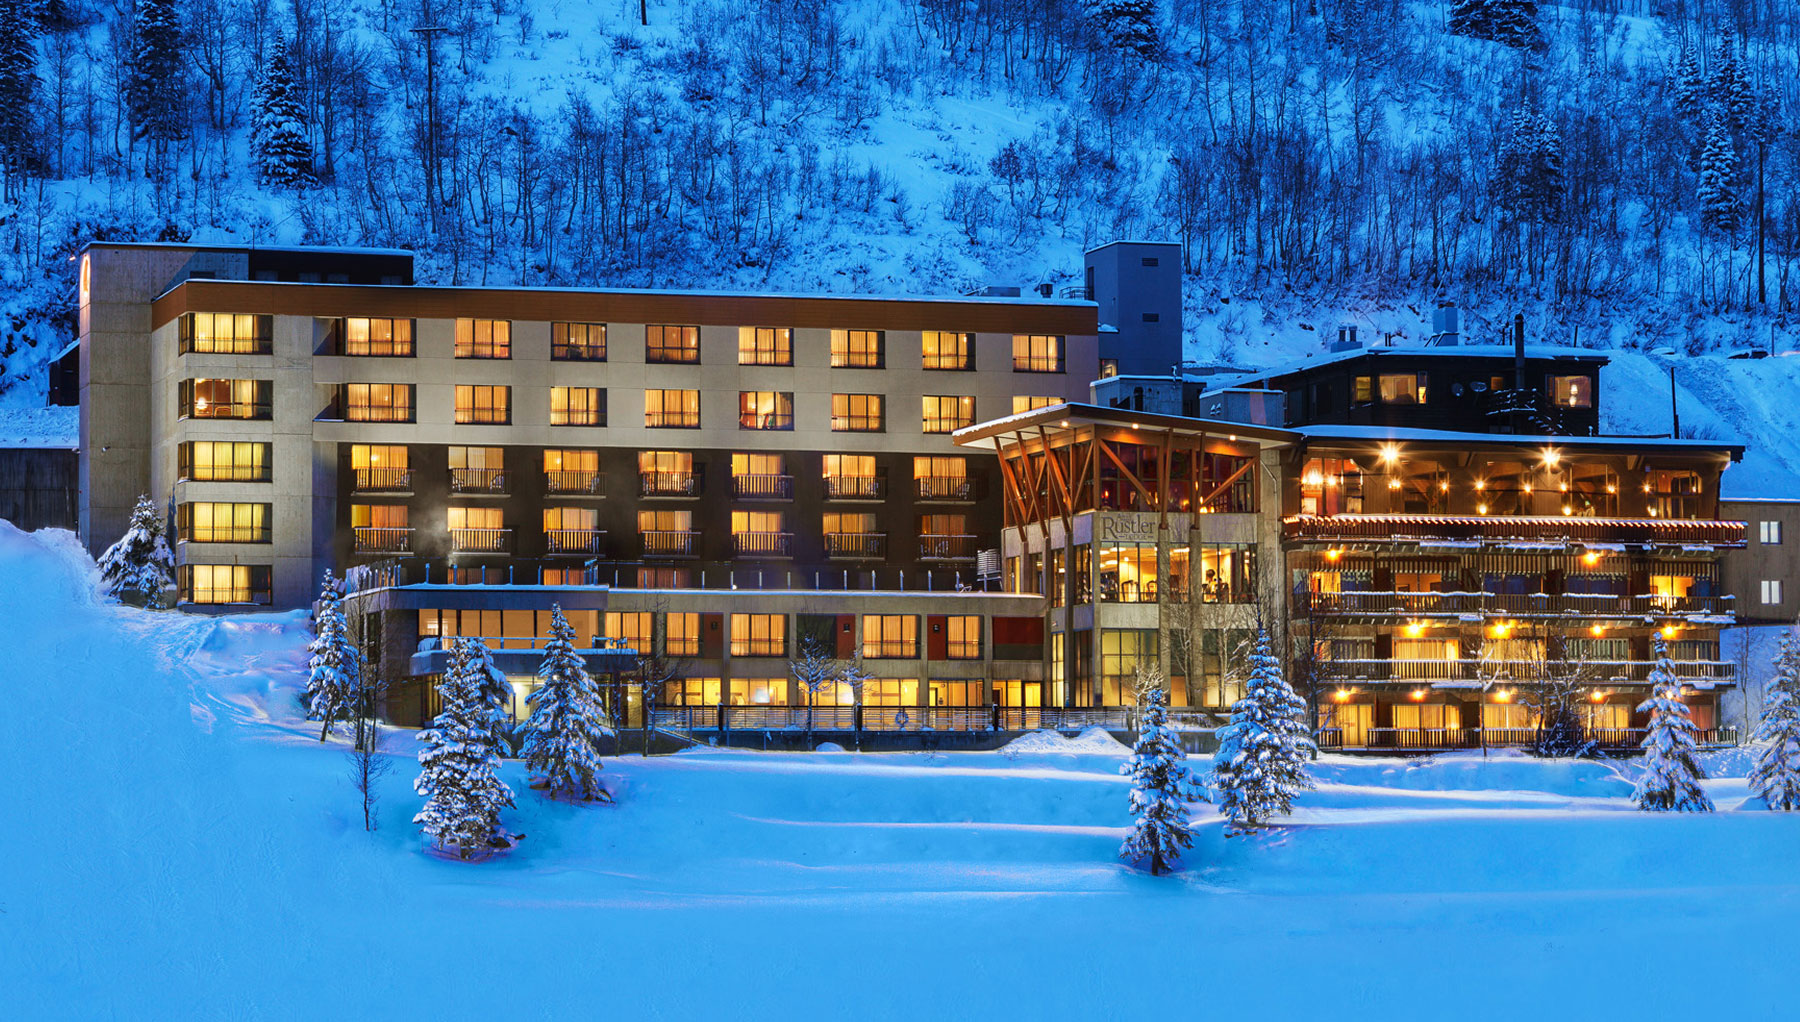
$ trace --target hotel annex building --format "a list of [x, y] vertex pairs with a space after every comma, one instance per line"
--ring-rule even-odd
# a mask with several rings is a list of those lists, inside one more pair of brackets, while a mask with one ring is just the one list
[[[1275, 630], [1318, 704], [1328, 743], [1348, 748], [1437, 748], [1516, 740], [1530, 722], [1517, 690], [1561, 662], [1581, 663], [1596, 734], [1628, 734], [1648, 670], [1650, 636], [1667, 637], [1707, 729], [1736, 676], [1717, 646], [1732, 609], [1716, 589], [1721, 553], [1743, 543], [1743, 523], [1718, 520], [1717, 478], [1738, 451], [1720, 443], [1593, 437], [1584, 417], [1598, 399], [1598, 364], [1438, 354], [1426, 370], [1352, 357], [1246, 383], [1286, 399], [1282, 423], [1234, 423], [1089, 404], [1090, 383], [1104, 371], [1179, 360], [1179, 286], [1143, 289], [1177, 254], [1169, 245], [1112, 245], [1090, 254], [1089, 285], [1073, 298], [971, 297], [912, 299], [413, 285], [406, 253], [92, 244], [80, 260], [81, 527], [90, 551], [117, 539], [140, 492], [167, 508], [177, 561], [177, 600], [192, 610], [307, 606], [327, 569], [353, 576], [354, 606], [375, 636], [396, 722], [422, 722], [449, 636], [482, 636], [524, 696], [553, 603], [564, 608], [602, 671], [625, 665], [622, 649], [658, 652], [678, 667], [656, 710], [666, 726], [692, 731], [783, 731], [804, 719], [804, 698], [786, 664], [803, 641], [861, 661], [871, 681], [814, 701], [819, 730], [978, 732], [1111, 721], [1130, 702], [1137, 663], [1159, 662], [1181, 713], [1204, 726], [1242, 693], [1234, 653], [1260, 622]], [[1479, 379], [1536, 399], [1545, 412], [1457, 424], [1449, 390]], [[627, 722], [641, 723], [644, 709], [621, 691]]]

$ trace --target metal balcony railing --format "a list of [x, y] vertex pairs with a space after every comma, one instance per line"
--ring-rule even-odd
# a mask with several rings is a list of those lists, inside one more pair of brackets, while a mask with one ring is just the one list
[[695, 556], [699, 532], [691, 530], [652, 530], [641, 532], [644, 556], [685, 557]]
[[506, 493], [506, 476], [502, 469], [478, 468], [452, 468], [450, 471], [452, 491], [462, 493], [482, 492], [493, 493]]
[[733, 535], [735, 553], [741, 557], [786, 557], [791, 555], [793, 534], [782, 532], [741, 532]]
[[606, 534], [604, 530], [578, 529], [546, 529], [546, 550], [550, 555], [567, 556], [598, 556], [602, 551], [603, 541]]
[[640, 472], [640, 495], [648, 497], [692, 497], [698, 494], [698, 475], [690, 471], [679, 471], [675, 472]]
[[832, 475], [825, 478], [827, 498], [835, 500], [882, 500], [885, 494], [885, 479], [879, 475], [859, 476]]
[[965, 501], [972, 499], [972, 482], [967, 476], [928, 476], [915, 478], [916, 491], [919, 499], [926, 500]]
[[744, 499], [791, 499], [793, 495], [793, 476], [782, 474], [742, 474], [732, 476], [734, 496]]
[[545, 472], [546, 491], [553, 494], [572, 495], [603, 495], [605, 488], [606, 474], [596, 471], [568, 470], [553, 470]]
[[413, 474], [411, 469], [386, 467], [355, 469], [355, 486], [359, 492], [387, 492], [408, 491], [412, 490]]
[[865, 559], [880, 559], [884, 557], [886, 533], [846, 533], [824, 533], [824, 547], [827, 558], [852, 560]]
[[409, 553], [413, 529], [404, 527], [358, 527], [353, 530], [354, 536], [354, 548], [357, 553]]
[[504, 552], [509, 548], [512, 530], [505, 528], [451, 528], [450, 532], [453, 551], [458, 552]]
[[920, 534], [920, 560], [973, 560], [975, 556], [975, 535]]

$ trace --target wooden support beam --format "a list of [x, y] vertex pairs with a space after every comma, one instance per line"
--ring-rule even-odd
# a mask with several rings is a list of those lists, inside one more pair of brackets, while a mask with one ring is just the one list
[[1144, 499], [1147, 504], [1154, 506], [1155, 500], [1148, 490], [1137, 477], [1122, 461], [1103, 440], [1096, 438], [1096, 443], [1100, 445], [1100, 451], [1115, 464], [1124, 478], [1130, 482], [1134, 488]]
[[1256, 459], [1251, 459], [1225, 479], [1212, 491], [1206, 495], [1200, 503], [1201, 508], [1205, 506], [1221, 493], [1254, 467], [1256, 463]]

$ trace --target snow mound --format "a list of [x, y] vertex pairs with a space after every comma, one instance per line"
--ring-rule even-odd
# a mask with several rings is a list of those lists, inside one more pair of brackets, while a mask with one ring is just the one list
[[1497, 750], [1484, 757], [1477, 753], [1453, 754], [1398, 760], [1325, 756], [1312, 766], [1312, 776], [1321, 781], [1347, 785], [1384, 787], [1410, 791], [1530, 791], [1576, 797], [1628, 797], [1633, 783], [1620, 761], [1573, 759], [1540, 759], [1516, 750]]
[[1090, 727], [1071, 738], [1058, 732], [1046, 730], [1035, 731], [1008, 742], [1000, 751], [1009, 754], [1050, 754], [1073, 753], [1112, 755], [1120, 755], [1129, 751], [1129, 747], [1116, 740], [1104, 727]]

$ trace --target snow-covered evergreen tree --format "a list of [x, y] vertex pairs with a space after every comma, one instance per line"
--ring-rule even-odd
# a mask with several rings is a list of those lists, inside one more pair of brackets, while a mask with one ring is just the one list
[[324, 740], [335, 722], [351, 720], [356, 694], [360, 691], [363, 666], [361, 653], [350, 640], [341, 602], [343, 593], [340, 581], [327, 569], [322, 585], [314, 622], [315, 636], [308, 649], [311, 653], [308, 680], [303, 697], [309, 719], [322, 721], [320, 740]]
[[1554, 220], [1561, 209], [1565, 180], [1561, 138], [1555, 122], [1542, 114], [1519, 111], [1514, 114], [1500, 147], [1494, 181], [1495, 199], [1514, 221], [1543, 222]]
[[297, 187], [313, 181], [313, 154], [303, 110], [285, 41], [276, 39], [258, 82], [252, 111], [251, 146], [260, 182]]
[[498, 777], [499, 760], [493, 745], [491, 705], [484, 691], [493, 668], [485, 645], [475, 638], [458, 638], [452, 645], [449, 664], [438, 688], [442, 706], [431, 727], [419, 733], [421, 771], [414, 790], [428, 800], [414, 820], [441, 850], [454, 850], [465, 859], [508, 845], [510, 837], [501, 825], [500, 810], [515, 805], [510, 788]]
[[1677, 111], [1684, 119], [1695, 120], [1703, 110], [1706, 92], [1706, 84], [1696, 52], [1691, 44], [1683, 47], [1673, 76], [1674, 104]]
[[184, 133], [183, 115], [186, 65], [181, 50], [182, 26], [174, 0], [134, 0], [132, 24], [132, 49], [127, 66], [126, 97], [134, 137], [165, 141], [181, 137]]
[[32, 117], [38, 86], [36, 41], [39, 35], [39, 14], [35, 0], [0, 0], [0, 167], [4, 168], [7, 197], [14, 197], [19, 183], [34, 158], [37, 139], [32, 127]]
[[1537, 49], [1543, 44], [1537, 24], [1538, 0], [1455, 0], [1450, 15], [1449, 28], [1452, 33], [1496, 42], [1519, 49]]
[[1267, 630], [1261, 630], [1251, 656], [1245, 696], [1234, 705], [1230, 724], [1220, 730], [1212, 784], [1220, 813], [1231, 821], [1227, 833], [1242, 833], [1268, 823], [1272, 818], [1291, 813], [1293, 799], [1300, 791], [1314, 787], [1305, 764], [1316, 749], [1306, 718], [1306, 704], [1285, 681], [1277, 658], [1272, 654]]
[[1697, 733], [1686, 706], [1680, 699], [1680, 684], [1663, 638], [1655, 639], [1656, 662], [1649, 679], [1652, 695], [1637, 708], [1650, 713], [1649, 731], [1641, 746], [1644, 750], [1643, 773], [1634, 790], [1633, 798], [1640, 808], [1649, 811], [1712, 811], [1714, 807], [1699, 783], [1705, 777], [1696, 759]]
[[1710, 229], [1729, 236], [1736, 231], [1739, 221], [1739, 201], [1735, 185], [1738, 175], [1737, 156], [1725, 118], [1710, 108], [1706, 116], [1706, 132], [1704, 146], [1700, 156], [1698, 191], [1702, 222]]
[[498, 755], [508, 755], [512, 749], [513, 718], [511, 711], [511, 703], [514, 694], [510, 682], [493, 664], [491, 652], [484, 642], [477, 638], [467, 640], [472, 648], [469, 655], [472, 661], [470, 669], [478, 680], [478, 688], [487, 710], [487, 719], [492, 747]]
[[1757, 753], [1755, 765], [1748, 778], [1749, 790], [1764, 800], [1771, 809], [1789, 811], [1800, 809], [1800, 639], [1792, 631], [1782, 637], [1778, 654], [1774, 659], [1775, 676], [1765, 696], [1764, 711], [1752, 738], [1753, 742], [1766, 743]]
[[1101, 41], [1113, 50], [1145, 59], [1153, 59], [1161, 49], [1156, 0], [1087, 0], [1087, 14]]
[[1168, 725], [1166, 692], [1157, 689], [1146, 696], [1138, 738], [1121, 772], [1130, 778], [1129, 808], [1134, 820], [1119, 856], [1128, 862], [1146, 862], [1153, 876], [1179, 865], [1181, 854], [1192, 845], [1192, 836], [1188, 803], [1205, 797], [1191, 776], [1179, 738]]
[[169, 582], [173, 566], [173, 556], [166, 539], [161, 512], [147, 495], [141, 495], [134, 507], [126, 533], [103, 553], [98, 564], [109, 594], [116, 597], [129, 590], [141, 593], [148, 608], [160, 609], [164, 590]]
[[543, 778], [545, 789], [555, 796], [585, 801], [611, 799], [600, 779], [600, 741], [614, 736], [597, 685], [580, 656], [575, 652], [574, 631], [558, 605], [553, 605], [549, 641], [537, 673], [540, 684], [527, 701], [532, 710], [524, 728], [521, 752], [531, 773]]

